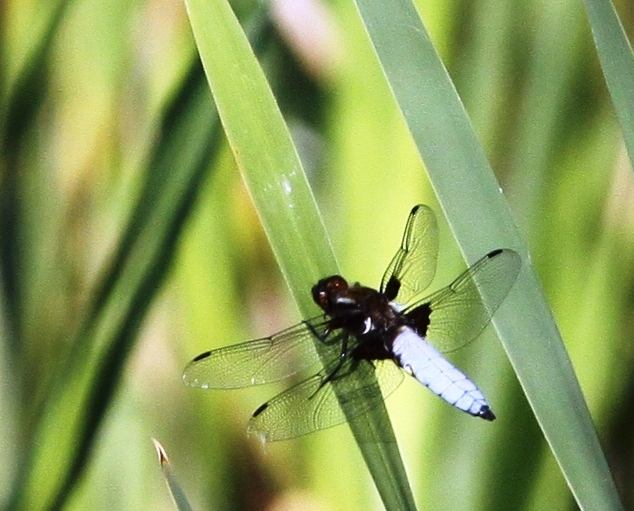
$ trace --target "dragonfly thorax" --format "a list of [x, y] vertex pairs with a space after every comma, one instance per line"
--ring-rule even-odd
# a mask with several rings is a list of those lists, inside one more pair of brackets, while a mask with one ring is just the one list
[[357, 283], [350, 285], [341, 276], [333, 276], [320, 280], [313, 288], [313, 299], [332, 320], [331, 329], [343, 328], [349, 333], [360, 339], [384, 334], [399, 327], [402, 321], [399, 311], [395, 309], [386, 296], [375, 289], [363, 286]]

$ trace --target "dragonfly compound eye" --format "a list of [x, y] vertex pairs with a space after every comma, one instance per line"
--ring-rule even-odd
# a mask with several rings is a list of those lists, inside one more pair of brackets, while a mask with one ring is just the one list
[[321, 307], [324, 311], [328, 311], [333, 303], [336, 303], [340, 294], [348, 289], [348, 282], [340, 276], [335, 275], [321, 280], [312, 288], [312, 293], [315, 303]]

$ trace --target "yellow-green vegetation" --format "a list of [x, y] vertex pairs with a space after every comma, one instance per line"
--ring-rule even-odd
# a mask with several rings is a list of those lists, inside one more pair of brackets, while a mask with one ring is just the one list
[[[193, 509], [415, 509], [494, 510], [622, 509], [634, 507], [632, 421], [634, 366], [631, 331], [634, 303], [634, 178], [627, 149], [634, 154], [634, 61], [625, 35], [633, 21], [625, 5], [620, 22], [607, 2], [417, 2], [398, 0], [234, 2], [198, 0], [150, 2], [55, 1], [11, 0], [0, 6], [0, 449], [4, 468], [0, 483], [0, 508], [20, 510], [71, 509], [173, 509], [150, 438], [157, 438], [170, 454], [168, 485], [184, 492]], [[266, 448], [245, 435], [245, 424], [255, 407], [298, 379], [244, 391], [202, 392], [181, 385], [184, 364], [201, 351], [272, 333], [316, 312], [308, 292], [316, 279], [338, 271], [350, 279], [376, 286], [400, 239], [402, 224], [413, 204], [429, 203], [441, 221], [439, 269], [433, 288], [448, 284], [464, 266], [494, 248], [511, 247], [525, 259], [522, 275], [483, 337], [452, 356], [485, 392], [499, 419], [490, 424], [456, 412], [411, 379], [386, 403], [397, 443], [358, 442], [346, 425]], [[353, 421], [352, 431], [367, 431], [387, 417], [383, 409]]]

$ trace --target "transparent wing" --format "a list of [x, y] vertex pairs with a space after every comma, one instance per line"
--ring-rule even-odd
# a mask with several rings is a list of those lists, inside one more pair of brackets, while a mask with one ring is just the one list
[[405, 316], [412, 320], [420, 334], [442, 352], [450, 352], [462, 347], [476, 338], [490, 321], [492, 316], [505, 298], [517, 278], [522, 264], [520, 256], [514, 251], [507, 249], [501, 249], [489, 253], [464, 272], [450, 285], [405, 310]]
[[427, 288], [435, 276], [438, 248], [438, 232], [435, 215], [430, 208], [424, 205], [417, 205], [412, 209], [406, 225], [401, 245], [384, 273], [379, 290], [386, 294], [389, 300], [397, 298], [399, 303], [406, 304]]
[[[238, 388], [281, 380], [307, 368], [319, 361], [319, 357], [314, 345], [315, 335], [323, 336], [328, 323], [321, 314], [320, 316], [302, 322], [271, 336], [217, 349], [203, 353], [192, 360], [184, 370], [183, 379], [187, 385], [204, 388], [225, 389]], [[342, 349], [334, 340], [324, 348], [336, 351]]]
[[[329, 373], [329, 369], [325, 369], [276, 396], [256, 410], [249, 422], [248, 429], [249, 434], [255, 434], [267, 441], [278, 441], [297, 437], [319, 430], [329, 428], [347, 421], [334, 390], [332, 382], [320, 387], [323, 380]], [[355, 417], [366, 412], [377, 405], [377, 399], [383, 400], [399, 386], [404, 376], [402, 371], [390, 359], [372, 362], [362, 360], [354, 370], [361, 378], [349, 378], [345, 375], [336, 381], [342, 399], [351, 413], [351, 417]], [[380, 388], [371, 376], [372, 372], [376, 377]], [[358, 385], [358, 380], [371, 383]], [[347, 371], [345, 366], [341, 371]]]

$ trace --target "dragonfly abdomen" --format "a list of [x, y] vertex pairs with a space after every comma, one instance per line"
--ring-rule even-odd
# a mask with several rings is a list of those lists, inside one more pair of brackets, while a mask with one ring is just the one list
[[483, 394], [469, 378], [454, 366], [410, 327], [402, 327], [393, 343], [393, 353], [397, 358], [402, 368], [411, 374], [421, 383], [450, 404], [472, 415], [488, 420], [494, 420], [495, 416], [491, 410]]

